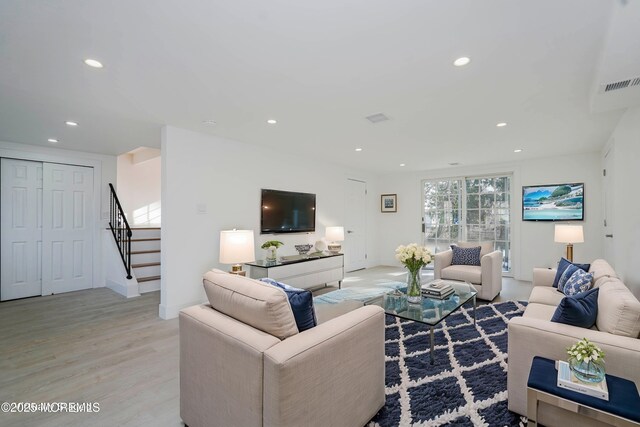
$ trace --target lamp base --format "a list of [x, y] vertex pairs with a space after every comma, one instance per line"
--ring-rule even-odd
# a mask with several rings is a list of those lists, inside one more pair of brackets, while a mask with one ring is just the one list
[[242, 276], [246, 276], [246, 271], [243, 271], [242, 269], [242, 265], [240, 264], [235, 264], [231, 266], [232, 270], [228, 272], [231, 274], [233, 274]]
[[334, 242], [327, 245], [327, 249], [332, 253], [336, 254], [340, 253], [340, 252], [342, 248], [341, 244], [337, 243]]
[[573, 262], [573, 244], [569, 243], [566, 248], [566, 259], [571, 262]]

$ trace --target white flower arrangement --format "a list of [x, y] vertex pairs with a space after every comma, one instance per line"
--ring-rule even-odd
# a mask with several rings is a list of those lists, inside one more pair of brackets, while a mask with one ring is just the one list
[[432, 255], [428, 248], [422, 246], [418, 246], [416, 243], [412, 243], [406, 246], [402, 245], [397, 248], [395, 252], [396, 253], [395, 258], [399, 261], [411, 271], [416, 271], [430, 263], [432, 259]]
[[584, 337], [582, 340], [575, 344], [567, 348], [567, 352], [570, 358], [574, 358], [578, 361], [581, 361], [586, 363], [593, 362], [598, 362], [603, 363], [605, 354], [599, 347]]

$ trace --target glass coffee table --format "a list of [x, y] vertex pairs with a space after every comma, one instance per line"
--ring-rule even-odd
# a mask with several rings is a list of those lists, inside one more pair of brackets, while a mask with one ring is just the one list
[[406, 288], [402, 288], [396, 291], [392, 291], [365, 303], [365, 305], [378, 305], [384, 309], [385, 313], [396, 317], [421, 323], [430, 327], [430, 363], [434, 365], [434, 329], [438, 324], [465, 304], [472, 300], [473, 302], [473, 313], [474, 327], [476, 323], [476, 298], [477, 292], [471, 284], [465, 282], [447, 281], [454, 289], [454, 293], [447, 298], [442, 300], [428, 297], [422, 297], [422, 303], [408, 303], [406, 293]]

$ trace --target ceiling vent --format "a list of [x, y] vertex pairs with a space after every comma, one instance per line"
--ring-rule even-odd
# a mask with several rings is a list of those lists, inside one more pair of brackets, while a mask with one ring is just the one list
[[370, 115], [366, 117], [364, 117], [372, 123], [377, 123], [389, 120], [389, 117], [382, 113], [375, 113], [377, 114]]
[[640, 86], [640, 77], [635, 77], [627, 79], [600, 85], [600, 92], [603, 93], [624, 89], [636, 86]]

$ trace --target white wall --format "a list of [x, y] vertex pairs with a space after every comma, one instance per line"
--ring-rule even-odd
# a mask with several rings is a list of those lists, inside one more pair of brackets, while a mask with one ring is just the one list
[[126, 153], [117, 157], [117, 194], [130, 226], [159, 226], [161, 222], [161, 160], [159, 156], [135, 163], [133, 154]]
[[379, 252], [379, 258], [382, 264], [400, 265], [394, 258], [394, 250], [397, 245], [413, 242], [422, 243], [421, 226], [421, 183], [422, 179], [512, 173], [512, 265], [514, 277], [521, 280], [531, 280], [533, 267], [554, 266], [564, 253], [564, 246], [553, 242], [554, 224], [541, 222], [523, 222], [521, 213], [522, 185], [555, 184], [567, 182], [585, 182], [585, 218], [584, 224], [585, 243], [574, 245], [574, 260], [587, 262], [602, 256], [603, 246], [600, 236], [602, 232], [602, 199], [600, 153], [588, 153], [568, 156], [528, 160], [510, 163], [471, 167], [463, 167], [440, 170], [386, 175], [379, 178], [379, 194], [398, 193], [398, 213], [377, 213]]
[[7, 157], [28, 160], [89, 166], [94, 168], [94, 187], [95, 195], [94, 212], [98, 219], [95, 223], [93, 252], [94, 256], [93, 268], [94, 272], [93, 287], [105, 287], [105, 275], [106, 267], [103, 252], [105, 246], [103, 240], [107, 234], [102, 231], [108, 227], [109, 209], [109, 193], [108, 183], [115, 183], [116, 177], [116, 157], [91, 153], [34, 145], [20, 144], [0, 141], [0, 157]]
[[[317, 198], [316, 233], [308, 234], [278, 235], [274, 237], [286, 244], [278, 250], [280, 255], [296, 254], [294, 244], [313, 243], [324, 235], [325, 226], [343, 225], [345, 216], [346, 178], [356, 178], [367, 182], [369, 193], [368, 239], [367, 244], [369, 266], [377, 265], [374, 214], [378, 206], [374, 179], [369, 174], [266, 148], [242, 143], [172, 127], [164, 127], [162, 134], [162, 195], [163, 207], [162, 248], [162, 267], [160, 316], [164, 318], [175, 317], [180, 309], [206, 300], [202, 286], [202, 274], [213, 267], [228, 270], [229, 265], [219, 265], [219, 232], [228, 228], [254, 229], [256, 241], [256, 257], [263, 258], [265, 254], [259, 247], [264, 241], [273, 239], [274, 235], [260, 235], [260, 188], [266, 188], [315, 193]], [[206, 206], [206, 213], [198, 214], [198, 205]]]
[[624, 282], [640, 300], [640, 270], [638, 262], [640, 258], [640, 198], [637, 190], [640, 177], [640, 106], [627, 111], [612, 134], [614, 159], [612, 173], [615, 181], [609, 191], [613, 190], [613, 216], [613, 258], [609, 260]]

